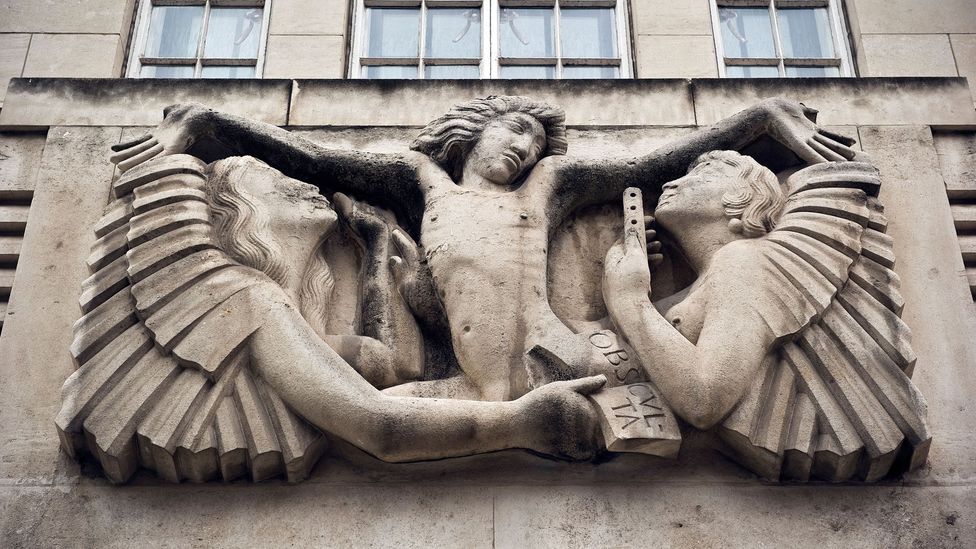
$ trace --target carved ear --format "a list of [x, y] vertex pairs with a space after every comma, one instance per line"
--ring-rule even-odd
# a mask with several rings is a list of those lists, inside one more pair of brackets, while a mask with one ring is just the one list
[[734, 218], [729, 221], [729, 228], [732, 233], [737, 234], [742, 234], [743, 230], [743, 222], [738, 218]]

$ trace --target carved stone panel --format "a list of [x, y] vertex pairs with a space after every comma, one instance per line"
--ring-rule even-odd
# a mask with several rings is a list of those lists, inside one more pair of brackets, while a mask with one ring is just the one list
[[[879, 188], [879, 173], [849, 139], [817, 127], [814, 110], [783, 100], [769, 100], [642, 156], [583, 160], [570, 155], [563, 110], [527, 97], [493, 96], [460, 104], [424, 127], [407, 152], [384, 154], [325, 148], [286, 130], [193, 105], [175, 105], [152, 133], [117, 147], [112, 158], [122, 174], [113, 184], [114, 199], [97, 225], [71, 351], [79, 369], [65, 382], [57, 426], [63, 449], [72, 456], [92, 455], [112, 482], [125, 482], [141, 467], [169, 480], [305, 479], [331, 440], [342, 439], [385, 461], [417, 461], [520, 448], [562, 459], [591, 460], [611, 451], [677, 456], [684, 431], [715, 432], [730, 456], [766, 479], [873, 480], [923, 464], [931, 441], [923, 399], [909, 379], [915, 364]], [[578, 284], [599, 294], [585, 311], [566, 304], [548, 252], [557, 239], [567, 261], [603, 262], [602, 276]], [[572, 257], [565, 249], [588, 226], [597, 227]], [[356, 289], [356, 296], [337, 295], [337, 287]]]

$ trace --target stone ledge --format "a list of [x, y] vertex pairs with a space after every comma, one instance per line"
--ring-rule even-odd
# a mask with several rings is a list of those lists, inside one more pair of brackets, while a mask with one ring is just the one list
[[441, 115], [463, 98], [483, 97], [490, 95], [525, 95], [552, 103], [565, 109], [569, 126], [640, 126], [644, 125], [677, 126], [695, 124], [693, 104], [688, 80], [675, 79], [645, 80], [625, 80], [566, 80], [562, 81], [526, 80], [391, 81], [373, 80], [296, 80], [293, 92], [289, 123], [294, 126], [372, 126], [422, 126]]
[[153, 126], [162, 119], [163, 108], [173, 103], [195, 102], [213, 106], [223, 111], [278, 125], [287, 125], [289, 95], [293, 86], [290, 80], [175, 80], [117, 79], [15, 78], [11, 81], [0, 117], [0, 127], [7, 130], [41, 128], [58, 125], [75, 126]]
[[923, 125], [953, 127], [976, 126], [976, 112], [965, 77], [925, 78], [795, 79], [662, 79], [538, 81], [528, 80], [385, 81], [377, 80], [218, 80], [60, 79], [21, 78], [12, 80], [0, 118], [0, 129], [44, 128], [54, 125], [100, 126], [150, 126], [159, 122], [164, 106], [179, 102], [195, 102], [276, 125], [351, 127], [418, 127], [441, 115], [461, 98], [503, 94], [529, 95], [564, 107], [570, 127], [698, 126], [713, 123], [767, 97], [780, 96], [802, 101], [821, 110], [821, 125]]
[[694, 94], [696, 118], [699, 125], [711, 124], [729, 116], [765, 98], [779, 96], [803, 102], [821, 111], [817, 121], [822, 125], [971, 125], [976, 123], [976, 112], [966, 79], [955, 77], [911, 77], [897, 78], [764, 79], [694, 79], [691, 84]]

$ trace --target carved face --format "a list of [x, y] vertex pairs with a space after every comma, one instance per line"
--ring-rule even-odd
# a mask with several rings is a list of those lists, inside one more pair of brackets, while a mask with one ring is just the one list
[[683, 177], [665, 184], [654, 214], [657, 221], [663, 228], [675, 229], [687, 222], [702, 223], [717, 220], [727, 220], [723, 203], [723, 196], [732, 188], [734, 175], [729, 167], [718, 161], [709, 161], [698, 165]]
[[243, 190], [255, 200], [262, 203], [257, 206], [265, 208], [269, 218], [269, 228], [277, 239], [320, 239], [335, 228], [337, 215], [328, 199], [321, 194], [316, 186], [300, 182], [276, 173], [277, 177], [243, 177], [241, 183]]
[[529, 169], [537, 163], [546, 146], [546, 135], [543, 127], [534, 117], [520, 113], [509, 113], [493, 119], [484, 129], [480, 138], [469, 154], [465, 164], [465, 172], [472, 172], [497, 185], [508, 186], [513, 182], [525, 171]]

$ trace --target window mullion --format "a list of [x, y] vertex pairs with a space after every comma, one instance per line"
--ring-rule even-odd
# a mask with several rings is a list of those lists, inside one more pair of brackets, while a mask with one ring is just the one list
[[271, 7], [272, 0], [266, 0], [261, 4], [262, 14], [261, 33], [255, 65], [255, 78], [262, 78], [267, 42], [270, 36], [270, 29], [269, 31]]
[[783, 60], [783, 52], [779, 34], [778, 17], [775, 5], [775, 1], [770, 0], [769, 5], [769, 15], [771, 19], [771, 26], [773, 35], [774, 45], [776, 55], [779, 59], [778, 69], [780, 77], [785, 77], [785, 68]]
[[840, 75], [848, 77], [854, 76], [854, 72], [853, 63], [851, 59], [852, 55], [847, 37], [846, 31], [841, 19], [840, 10], [837, 0], [832, 0], [827, 7], [830, 24], [835, 51], [835, 55], [840, 59]]
[[492, 49], [491, 46], [491, 29], [493, 26], [491, 23], [491, 4], [492, 0], [483, 0], [480, 9], [481, 24], [479, 72], [479, 79], [491, 78]]
[[205, 6], [204, 16], [203, 17], [200, 37], [198, 42], [198, 46], [196, 54], [196, 60], [194, 72], [194, 78], [200, 78], [202, 75], [202, 64], [201, 60], [204, 54], [204, 50], [207, 36], [211, 11], [211, 3], [208, 1]]
[[553, 19], [555, 27], [554, 32], [555, 47], [554, 48], [556, 58], [555, 79], [562, 79], [562, 63], [561, 40], [561, 14], [559, 0], [553, 3], [554, 15]]
[[427, 6], [426, 1], [421, 3], [420, 10], [420, 20], [418, 46], [418, 70], [417, 79], [425, 79], [425, 61], [426, 51], [425, 46], [427, 19]]
[[490, 2], [490, 11], [488, 24], [490, 39], [490, 55], [489, 78], [499, 78], [500, 74], [500, 40], [499, 36], [500, 32], [500, 14], [501, 10], [498, 0], [486, 0]]

